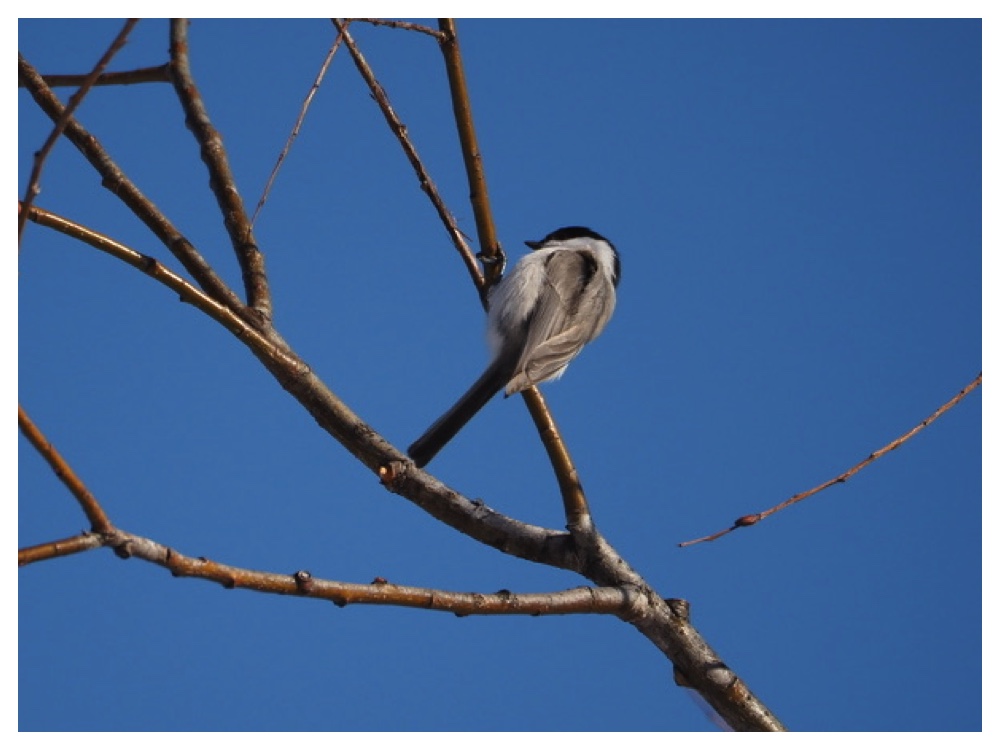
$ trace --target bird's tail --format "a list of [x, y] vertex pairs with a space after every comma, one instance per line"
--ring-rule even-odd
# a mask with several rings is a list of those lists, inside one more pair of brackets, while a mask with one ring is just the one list
[[454, 405], [425, 431], [406, 451], [417, 467], [423, 467], [434, 457], [497, 392], [501, 390], [511, 376], [514, 362], [511, 357], [498, 357], [490, 364], [482, 375]]

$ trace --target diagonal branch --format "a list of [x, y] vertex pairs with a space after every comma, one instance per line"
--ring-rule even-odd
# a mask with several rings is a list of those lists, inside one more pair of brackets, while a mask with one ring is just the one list
[[272, 169], [250, 221], [251, 227], [255, 226], [259, 214], [267, 200], [278, 173], [292, 146], [299, 134], [307, 112], [315, 95], [319, 88], [334, 57], [342, 42], [342, 35], [338, 33], [337, 37], [324, 59], [319, 71], [306, 96], [292, 130]]
[[[84, 129], [74, 117], [66, 122], [66, 136], [102, 177], [102, 185], [127, 205], [132, 211], [177, 258], [205, 292], [218, 302], [248, 318], [242, 302], [217, 275], [196, 249], [117, 166], [94, 136]], [[19, 54], [19, 77], [41, 109], [56, 123], [60, 119], [66, 109], [35, 69]]]
[[[577, 572], [603, 588], [622, 588], [636, 592], [627, 606], [614, 614], [637, 629], [671, 660], [684, 683], [696, 689], [732, 729], [781, 731], [784, 727], [723, 661], [690, 623], [687, 603], [663, 599], [595, 532], [583, 551], [569, 534], [526, 524], [500, 514], [479, 501], [469, 500], [425, 472], [414, 470], [411, 462], [345, 406], [291, 350], [279, 347], [229, 309], [199, 291], [158, 262], [86, 228], [35, 207], [30, 210], [29, 219], [76, 237], [126, 262], [161, 283], [217, 320], [245, 344], [284, 387], [313, 415], [317, 422], [362, 462], [377, 472], [387, 489], [402, 496], [451, 527], [506, 554]], [[116, 537], [109, 543], [122, 553], [143, 556], [166, 560], [173, 552], [167, 548], [149, 548], [139, 537]]]
[[56, 449], [47, 441], [42, 433], [19, 404], [18, 409], [19, 429], [52, 469], [56, 475], [78, 501], [91, 524], [92, 531], [102, 533], [108, 531], [112, 528], [110, 521], [100, 504]]
[[429, 198], [453, 243], [463, 260], [470, 276], [477, 289], [482, 295], [484, 287], [484, 279], [475, 258], [458, 226], [456, 221], [447, 208], [408, 135], [407, 129], [393, 108], [384, 89], [375, 77], [370, 67], [347, 29], [348, 23], [338, 19], [333, 19], [333, 23], [341, 34], [358, 70], [367, 84], [387, 123], [399, 141], [418, 178], [421, 188]]
[[171, 23], [170, 44], [172, 75], [175, 90], [186, 115], [186, 123], [198, 142], [202, 159], [208, 169], [210, 186], [215, 196], [240, 265], [248, 304], [268, 324], [272, 317], [272, 304], [263, 255], [257, 246], [252, 227], [235, 183], [221, 136], [212, 124], [190, 69], [187, 34], [189, 23], [187, 19], [173, 19]]
[[678, 544], [681, 548], [704, 542], [713, 541], [739, 528], [751, 526], [780, 511], [834, 485], [844, 483], [867, 466], [897, 448], [920, 432], [963, 399], [971, 392], [982, 385], [982, 373], [980, 372], [975, 379], [966, 386], [955, 396], [940, 407], [932, 414], [906, 433], [872, 453], [868, 457], [841, 474], [811, 489], [795, 495], [767, 510], [758, 513], [746, 515], [736, 520], [731, 527], [710, 535]]
[[434, 517], [474, 539], [512, 555], [536, 562], [573, 570], [578, 564], [567, 534], [517, 521], [490, 508], [480, 501], [470, 500], [422, 472], [404, 472], [408, 459], [345, 405], [312, 371], [308, 365], [286, 346], [274, 343], [273, 336], [261, 332], [231, 310], [200, 291], [154, 258], [144, 255], [78, 223], [33, 206], [28, 215], [32, 221], [80, 240], [123, 261], [161, 284], [226, 328], [253, 353], [287, 391], [299, 401], [325, 430], [375, 473], [387, 488], [413, 502]]
[[502, 590], [493, 594], [452, 592], [435, 589], [398, 585], [377, 577], [370, 585], [316, 579], [305, 570], [288, 575], [255, 571], [214, 562], [203, 557], [192, 558], [154, 541], [124, 532], [113, 525], [100, 504], [71, 467], [51, 445], [19, 404], [18, 417], [21, 431], [80, 503], [92, 525], [92, 532], [19, 550], [18, 566], [108, 546], [121, 558], [137, 557], [164, 567], [177, 577], [195, 577], [216, 582], [227, 588], [244, 588], [266, 593], [326, 599], [341, 607], [350, 604], [382, 604], [451, 612], [458, 615], [521, 614], [531, 616], [581, 613], [629, 615], [634, 613], [640, 592], [632, 587], [579, 588], [556, 592], [517, 594]]
[[[49, 154], [64, 131], [73, 114], [96, 82], [115, 54], [121, 50], [133, 28], [138, 23], [138, 19], [129, 19], [90, 73], [83, 77], [78, 90], [72, 94], [66, 107], [40, 150], [36, 152], [32, 171], [23, 204], [29, 207], [40, 191], [39, 183], [43, 166]], [[18, 242], [20, 243], [27, 217], [23, 211], [18, 213]]]

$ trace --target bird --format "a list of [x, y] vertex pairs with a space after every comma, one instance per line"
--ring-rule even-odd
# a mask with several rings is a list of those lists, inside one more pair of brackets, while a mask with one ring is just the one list
[[510, 272], [492, 286], [487, 293], [487, 339], [493, 356], [484, 372], [454, 405], [430, 426], [406, 451], [416, 467], [423, 467], [502, 389], [506, 397], [560, 377], [585, 345], [593, 340], [603, 331], [614, 311], [620, 274], [620, 260], [616, 247], [602, 235], [584, 226], [566, 226], [551, 232], [539, 241], [525, 241], [531, 251], [522, 257]]

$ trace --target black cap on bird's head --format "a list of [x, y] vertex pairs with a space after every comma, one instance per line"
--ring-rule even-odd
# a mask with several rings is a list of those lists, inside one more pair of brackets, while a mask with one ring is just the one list
[[541, 241], [526, 241], [525, 244], [531, 249], [536, 250], [550, 242], [580, 238], [589, 238], [599, 240], [610, 243], [607, 239], [598, 233], [586, 227], [578, 226], [571, 226], [558, 229], [548, 234]]
[[578, 226], [570, 226], [558, 229], [548, 234], [541, 241], [526, 241], [525, 244], [534, 251], [538, 250], [550, 244], [577, 239], [590, 239], [606, 243], [610, 247], [613, 257], [613, 272], [612, 279], [616, 288], [619, 282], [621, 271], [620, 260], [617, 250], [611, 241], [588, 227]]

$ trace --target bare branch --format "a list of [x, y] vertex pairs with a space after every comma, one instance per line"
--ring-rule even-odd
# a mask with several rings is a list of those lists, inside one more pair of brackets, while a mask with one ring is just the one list
[[50, 466], [56, 475], [70, 491], [77, 500], [91, 524], [92, 530], [96, 532], [105, 532], [111, 529], [111, 523], [100, 504], [54, 447], [47, 441], [42, 433], [19, 404], [18, 409], [18, 421], [21, 432]]
[[342, 34], [338, 33], [336, 39], [328, 52], [314, 81], [304, 100], [297, 119], [283, 149], [279, 155], [266, 183], [265, 187], [257, 204], [250, 222], [251, 227], [255, 225], [258, 216], [269, 195], [277, 174], [288, 155], [292, 145], [298, 136], [310, 105], [323, 80], [336, 52], [340, 47], [342, 40]]
[[303, 570], [290, 575], [246, 569], [215, 562], [203, 557], [190, 557], [157, 542], [116, 529], [106, 536], [105, 545], [113, 548], [118, 557], [135, 557], [165, 568], [177, 577], [192, 577], [215, 582], [229, 589], [249, 589], [260, 593], [328, 600], [340, 607], [355, 604], [397, 606], [447, 612], [462, 616], [473, 615], [513, 615], [624, 614], [641, 606], [641, 595], [633, 589], [580, 587], [564, 591], [540, 593], [516, 593], [502, 591], [490, 594], [458, 592], [394, 584], [377, 577], [370, 585], [321, 579]]
[[[470, 192], [470, 200], [474, 211], [479, 241], [480, 257], [497, 260], [502, 259], [502, 252], [497, 236], [490, 203], [482, 156], [478, 144], [454, 19], [439, 19], [441, 30], [439, 39], [449, 83], [454, 116], [458, 131]], [[498, 281], [503, 269], [503, 263], [486, 262], [486, 288]]]
[[[415, 469], [412, 463], [339, 401], [295, 354], [275, 344], [232, 312], [166, 269], [161, 263], [67, 220], [33, 207], [28, 218], [76, 237], [101, 250], [118, 257], [167, 286], [220, 322], [244, 342], [287, 391], [297, 398], [322, 427], [348, 448], [353, 455], [376, 471], [384, 485], [458, 531], [510, 555], [556, 567], [575, 571], [603, 587], [628, 587], [641, 593], [631, 606], [615, 614], [638, 629], [666, 655], [687, 680], [734, 729], [781, 730], [781, 724], [724, 663], [687, 620], [687, 608], [661, 599], [597, 532], [587, 536], [587, 548], [580, 548], [569, 534], [526, 524], [498, 513], [481, 502], [469, 500], [426, 473]], [[108, 542], [118, 553], [165, 561], [169, 549], [151, 547], [136, 537], [117, 537]]]
[[[72, 95], [66, 107], [40, 150], [36, 152], [32, 171], [23, 201], [24, 205], [29, 206], [40, 191], [40, 176], [45, 161], [75, 112], [102, 72], [125, 43], [132, 30], [139, 19], [129, 19], [95, 66], [83, 79], [79, 89]], [[25, 212], [18, 212], [18, 243], [20, 243], [26, 221]]]
[[84, 226], [36, 207], [31, 207], [30, 220], [76, 238], [123, 261], [177, 293], [183, 301], [191, 304], [217, 321], [244, 343], [286, 390], [299, 401], [325, 430], [375, 473], [389, 490], [408, 499], [436, 518], [471, 537], [511, 555], [568, 569], [575, 569], [578, 563], [568, 534], [523, 523], [498, 513], [481, 502], [468, 499], [423, 472], [416, 471], [405, 456], [343, 404], [297, 355], [285, 346], [280, 346], [236, 314], [188, 283], [154, 258], [144, 255]]
[[18, 566], [21, 567], [26, 565], [92, 550], [104, 546], [104, 539], [101, 534], [90, 532], [85, 532], [69, 538], [48, 542], [19, 549], [18, 554]]
[[170, 52], [174, 87], [186, 115], [186, 123], [198, 142], [202, 159], [209, 171], [209, 184], [215, 196], [240, 265], [248, 304], [268, 324], [272, 317], [272, 304], [263, 256], [258, 247], [231, 170], [221, 136], [212, 124], [190, 69], [187, 35], [189, 22], [185, 19], [173, 19], [170, 26], [171, 32]]
[[409, 22], [391, 20], [374, 18], [354, 18], [352, 19], [345, 19], [345, 22], [353, 22], [368, 23], [377, 26], [382, 26], [413, 31], [426, 34], [435, 37], [440, 41], [445, 37], [442, 32], [426, 26]]
[[746, 515], [736, 520], [731, 527], [701, 538], [679, 543], [680, 548], [704, 542], [713, 541], [737, 529], [754, 525], [768, 517], [796, 503], [837, 484], [842, 484], [866, 467], [883, 456], [899, 447], [933, 422], [963, 399], [971, 392], [982, 385], [982, 373], [980, 372], [974, 380], [966, 386], [954, 397], [940, 407], [931, 415], [907, 432], [871, 454], [866, 458], [838, 476], [804, 492], [794, 495], [781, 503], [767, 510], [758, 513]]
[[512, 614], [539, 615], [586, 613], [627, 615], [636, 608], [637, 589], [621, 587], [596, 589], [584, 587], [567, 591], [518, 595], [505, 590], [494, 594], [449, 592], [435, 589], [397, 585], [380, 578], [367, 585], [315, 579], [305, 570], [290, 576], [249, 570], [213, 562], [204, 558], [191, 558], [151, 540], [134, 536], [114, 527], [100, 505], [71, 467], [45, 438], [19, 404], [18, 417], [21, 431], [52, 468], [55, 474], [78, 500], [92, 524], [92, 532], [19, 550], [19, 566], [106, 546], [112, 547], [119, 556], [125, 558], [134, 556], [165, 567], [176, 576], [196, 577], [214, 581], [228, 588], [245, 588], [267, 593], [326, 599], [340, 606], [351, 604], [382, 604], [445, 611], [460, 615]]
[[390, 128], [399, 141], [418, 178], [422, 190], [426, 193], [439, 216], [454, 245], [459, 252], [477, 289], [483, 291], [484, 279], [475, 257], [458, 227], [455, 219], [449, 212], [408, 136], [406, 127], [393, 109], [383, 88], [376, 79], [370, 67], [346, 28], [348, 24], [338, 19], [333, 19], [334, 24], [343, 37], [357, 68], [368, 85], [371, 92]]
[[[536, 595], [515, 595], [502, 592], [492, 595], [453, 594], [398, 586], [379, 580], [366, 586], [316, 580], [305, 572], [290, 576], [244, 570], [187, 557], [157, 543], [113, 528], [101, 538], [121, 556], [136, 556], [163, 566], [180, 575], [195, 575], [233, 587], [239, 586], [288, 595], [318, 596], [342, 603], [357, 601], [438, 608], [459, 613], [576, 611], [573, 607], [611, 613], [634, 626], [672, 661], [676, 671], [735, 729], [783, 729], [779, 722], [710, 647], [689, 622], [689, 609], [685, 602], [661, 599], [593, 527], [574, 468], [557, 469], [573, 534], [532, 526], [500, 514], [482, 503], [466, 498], [424, 472], [415, 469], [410, 461], [342, 403], [294, 352], [279, 343], [272, 329], [263, 330], [241, 305], [230, 306], [197, 289], [158, 262], [89, 229], [36, 208], [25, 211], [32, 220], [71, 235], [121, 259], [172, 290], [216, 320], [243, 341], [285, 389], [303, 405], [319, 424], [378, 476], [387, 489], [406, 498], [456, 530], [511, 555], [580, 573], [600, 588]], [[336, 21], [354, 60], [468, 266], [478, 289], [485, 282], [476, 262], [423, 167], [402, 125], [342, 22]], [[41, 559], [57, 550], [81, 548], [94, 542], [83, 539], [49, 543], [47, 553], [24, 552]], [[528, 397], [539, 401], [546, 422], [540, 427], [544, 437], [555, 435], [557, 449], [566, 452], [538, 392]], [[48, 87], [35, 81], [33, 96], [44, 98]], [[78, 137], [90, 136], [71, 120], [67, 133], [76, 128]], [[582, 505], [573, 507], [567, 497], [577, 491]]]
[[[171, 83], [170, 64], [123, 71], [106, 72], [99, 75], [93, 82], [94, 87], [151, 83]], [[47, 74], [42, 77], [47, 85], [53, 88], [64, 87], [80, 87], [87, 79], [88, 75], [72, 74]], [[19, 80], [18, 87], [24, 87], [24, 83]]]
[[[66, 136], [91, 164], [102, 177], [102, 185], [126, 204], [178, 259], [206, 293], [247, 320], [254, 316], [247, 314], [242, 302], [217, 275], [195, 248], [122, 172], [102, 147], [99, 141], [81, 126], [73, 117], [66, 124]], [[33, 67], [19, 53], [19, 76], [38, 105], [54, 121], [59, 121], [65, 108]]]

